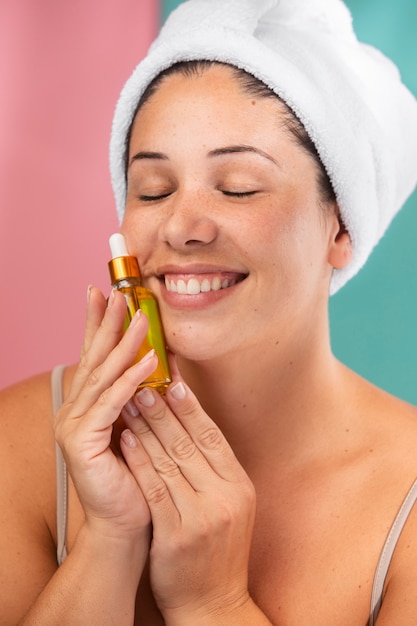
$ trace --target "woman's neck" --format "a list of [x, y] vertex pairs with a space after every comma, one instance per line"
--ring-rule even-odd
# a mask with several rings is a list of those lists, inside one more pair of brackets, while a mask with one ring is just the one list
[[347, 371], [333, 356], [328, 345], [321, 341], [320, 348], [306, 348], [304, 343], [303, 349], [286, 351], [279, 346], [272, 347], [266, 352], [247, 354], [237, 354], [217, 362], [212, 361], [192, 362], [180, 360], [179, 365], [184, 377], [196, 394], [207, 413], [220, 427], [241, 461], [252, 459], [260, 455], [265, 459], [269, 453], [276, 457], [278, 447], [283, 452], [302, 448], [315, 439], [319, 439], [324, 427], [330, 435], [332, 428], [337, 430], [338, 417], [344, 396], [347, 392]]

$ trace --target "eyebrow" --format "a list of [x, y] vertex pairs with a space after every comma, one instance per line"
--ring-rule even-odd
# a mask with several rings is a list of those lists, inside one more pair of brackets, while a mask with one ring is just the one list
[[163, 153], [150, 151], [141, 151], [132, 156], [130, 160], [129, 159], [129, 164], [128, 166], [132, 165], [132, 163], [138, 160], [154, 159], [161, 160], [168, 160], [168, 156]]
[[[209, 158], [226, 155], [226, 154], [245, 153], [254, 153], [270, 161], [278, 167], [280, 166], [272, 156], [260, 149], [250, 145], [239, 144], [213, 149], [208, 154]], [[150, 151], [141, 151], [130, 157], [129, 166], [134, 162], [138, 160], [144, 160], [148, 159], [153, 160], [169, 160], [169, 157], [165, 153]]]
[[227, 154], [240, 153], [244, 153], [248, 152], [257, 154], [266, 159], [270, 161], [278, 167], [280, 166], [272, 156], [260, 149], [250, 145], [242, 145], [233, 145], [215, 149], [210, 151], [208, 154], [209, 157], [214, 157], [221, 156]]

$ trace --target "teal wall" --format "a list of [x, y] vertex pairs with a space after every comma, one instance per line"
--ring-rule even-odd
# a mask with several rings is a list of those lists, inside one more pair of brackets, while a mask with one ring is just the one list
[[[343, 362], [379, 386], [417, 405], [417, 206], [416, 191], [395, 219], [386, 235], [373, 252], [366, 266], [353, 280], [331, 299], [330, 306], [331, 334], [334, 352]], [[417, 0], [345, 0], [353, 15], [354, 27], [358, 38], [379, 48], [399, 66], [404, 81], [417, 96]], [[173, 0], [164, 0], [163, 5], [163, 19], [181, 2]]]
[[[347, 364], [373, 382], [385, 389], [417, 405], [417, 244], [417, 193], [415, 192], [394, 220], [386, 235], [374, 250], [366, 266], [351, 282], [332, 298], [330, 307], [332, 337], [334, 352]], [[417, 95], [417, 0], [348, 0], [347, 3], [352, 12], [355, 29], [359, 39], [375, 45], [396, 62], [408, 87]]]

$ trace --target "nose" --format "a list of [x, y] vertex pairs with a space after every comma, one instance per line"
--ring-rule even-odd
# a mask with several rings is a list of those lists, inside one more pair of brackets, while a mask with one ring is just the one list
[[171, 203], [164, 218], [161, 223], [160, 228], [160, 238], [171, 247], [177, 250], [185, 251], [199, 247], [208, 245], [214, 242], [218, 235], [219, 227], [215, 217], [215, 213], [210, 208], [210, 204], [193, 194], [187, 199], [183, 193], [181, 196]]

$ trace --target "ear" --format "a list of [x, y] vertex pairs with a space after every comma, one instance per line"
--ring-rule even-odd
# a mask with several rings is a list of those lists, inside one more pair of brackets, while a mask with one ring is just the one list
[[352, 257], [352, 244], [349, 233], [340, 218], [336, 215], [334, 215], [334, 221], [332, 225], [331, 236], [329, 248], [328, 259], [329, 264], [335, 269], [340, 269], [348, 265]]

